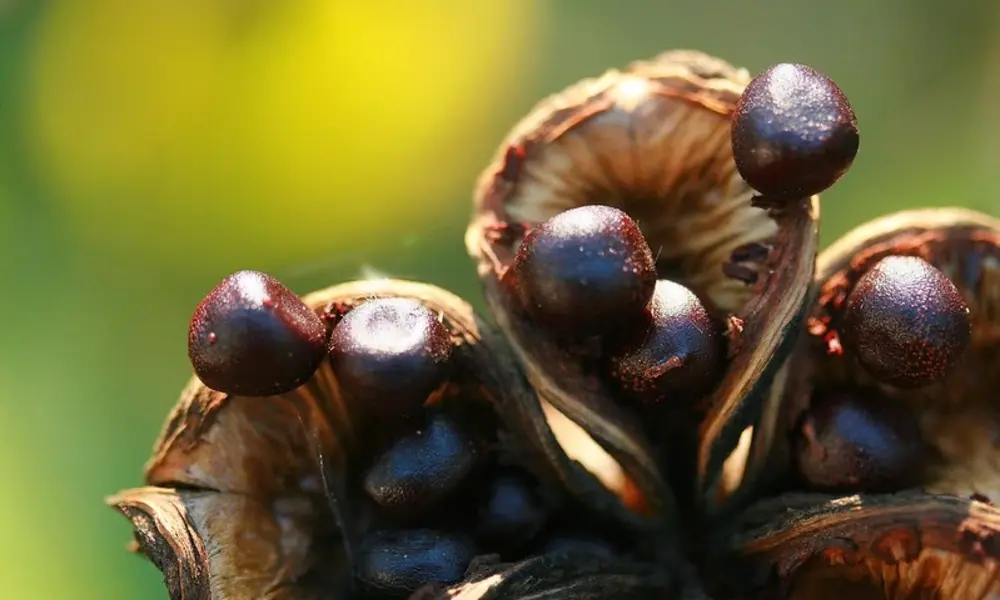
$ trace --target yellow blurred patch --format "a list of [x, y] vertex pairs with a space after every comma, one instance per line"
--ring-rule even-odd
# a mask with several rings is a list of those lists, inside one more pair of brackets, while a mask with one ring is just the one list
[[130, 254], [132, 259], [187, 264], [211, 247], [200, 263], [271, 265], [344, 248], [375, 231], [393, 237], [412, 232], [443, 210], [467, 211], [464, 190], [476, 175], [450, 166], [468, 163], [463, 146], [477, 138], [526, 67], [534, 39], [533, 1], [481, 2], [388, 0], [376, 3], [309, 0], [230, 2], [125, 0], [57, 0], [38, 35], [32, 92], [34, 148], [45, 181], [84, 243]]

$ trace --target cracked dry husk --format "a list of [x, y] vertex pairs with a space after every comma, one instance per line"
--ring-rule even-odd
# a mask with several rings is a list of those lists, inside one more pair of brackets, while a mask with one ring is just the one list
[[[169, 417], [146, 470], [146, 487], [121, 492], [107, 501], [132, 521], [136, 535], [135, 549], [145, 554], [162, 570], [172, 598], [226, 600], [241, 598], [333, 599], [343, 597], [351, 577], [340, 536], [323, 484], [334, 485], [356, 447], [353, 419], [342, 400], [326, 362], [307, 384], [282, 397], [254, 398], [229, 396], [206, 387], [193, 377]], [[522, 411], [533, 404], [518, 399], [519, 394], [533, 394], [507, 356], [505, 347], [464, 301], [434, 286], [411, 282], [382, 280], [353, 282], [319, 291], [302, 298], [319, 313], [332, 313], [373, 297], [398, 296], [416, 298], [441, 315], [456, 344], [453, 354], [465, 376], [457, 375], [452, 383], [491, 404], [510, 430], [526, 431], [544, 418]], [[506, 436], [502, 441], [509, 460], [529, 468], [542, 485], [556, 481], [546, 462], [536, 456], [543, 451], [524, 442], [521, 436]], [[349, 497], [339, 497], [343, 521], [363, 528], [363, 514], [353, 512]], [[319, 472], [316, 449], [321, 449], [327, 470]]]
[[[476, 187], [474, 217], [466, 235], [467, 250], [476, 261], [489, 306], [548, 412], [578, 425], [620, 466], [620, 476], [597, 487], [585, 471], [567, 482], [572, 491], [588, 486], [590, 504], [632, 525], [655, 526], [672, 521], [676, 503], [670, 483], [683, 506], [694, 504], [711, 514], [744, 500], [768, 474], [764, 468], [775, 433], [778, 395], [770, 392], [773, 377], [789, 351], [809, 296], [818, 236], [819, 198], [803, 199], [780, 210], [754, 206], [753, 193], [736, 170], [730, 143], [730, 118], [750, 74], [714, 57], [695, 51], [674, 51], [580, 82], [542, 101], [512, 129]], [[728, 366], [715, 390], [700, 401], [685, 447], [667, 449], [679, 462], [674, 479], [658, 456], [660, 440], [652, 440], [637, 415], [622, 407], [614, 390], [579, 364], [520, 313], [503, 282], [521, 238], [515, 231], [538, 224], [564, 210], [588, 204], [608, 204], [622, 209], [636, 220], [657, 257], [658, 276], [678, 281], [697, 293], [728, 328]], [[730, 259], [748, 245], [764, 250], [766, 256], [750, 276]], [[588, 457], [573, 457], [586, 466]]]
[[900, 600], [919, 597], [937, 600], [983, 600], [1000, 595], [997, 579], [1000, 574], [1000, 510], [983, 502], [950, 496], [911, 491], [892, 494], [835, 497], [821, 494], [793, 493], [765, 500], [745, 511], [716, 541], [732, 551], [709, 567], [715, 572], [726, 574], [716, 581], [715, 598], [825, 600], [850, 597], [860, 600]]

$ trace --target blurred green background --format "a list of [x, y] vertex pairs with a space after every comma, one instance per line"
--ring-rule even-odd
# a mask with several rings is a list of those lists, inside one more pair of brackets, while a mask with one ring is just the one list
[[369, 3], [326, 0], [0, 0], [0, 227], [3, 265], [0, 454], [5, 482], [0, 500], [0, 597], [52, 599], [165, 598], [159, 572], [122, 549], [131, 532], [126, 521], [101, 504], [105, 495], [140, 483], [142, 467], [159, 428], [187, 376], [186, 322], [197, 301], [225, 274], [244, 267], [271, 271], [299, 292], [360, 276], [369, 269], [440, 284], [478, 301], [479, 289], [462, 244], [472, 183], [509, 127], [541, 97], [582, 77], [675, 47], [695, 47], [758, 71], [778, 61], [807, 62], [829, 73], [851, 97], [864, 137], [859, 158], [850, 174], [824, 197], [824, 242], [871, 216], [908, 206], [958, 203], [1000, 214], [997, 94], [1000, 90], [1000, 4], [987, 1], [892, 0], [679, 2], [387, 0]]

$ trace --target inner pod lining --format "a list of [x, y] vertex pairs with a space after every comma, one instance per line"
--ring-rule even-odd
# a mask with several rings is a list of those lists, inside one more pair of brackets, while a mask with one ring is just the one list
[[604, 204], [622, 209], [638, 222], [657, 260], [659, 274], [688, 286], [717, 309], [728, 314], [738, 311], [752, 295], [754, 290], [743, 281], [725, 275], [722, 268], [735, 249], [752, 242], [766, 243], [777, 233], [777, 226], [764, 210], [751, 206], [752, 191], [739, 175], [732, 156], [729, 117], [687, 100], [656, 95], [656, 83], [636, 75], [614, 72], [580, 85], [591, 89], [584, 104], [576, 108], [584, 116], [530, 149], [517, 180], [517, 187], [504, 206], [512, 222], [539, 223], [563, 211], [588, 204]]

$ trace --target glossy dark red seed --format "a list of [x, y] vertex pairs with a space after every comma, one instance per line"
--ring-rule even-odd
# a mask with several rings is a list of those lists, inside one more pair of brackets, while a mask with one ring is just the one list
[[302, 302], [300, 298], [272, 277], [261, 272], [241, 271], [226, 277], [198, 305], [190, 321], [188, 344], [189, 357], [195, 372], [204, 384], [213, 389], [231, 394], [251, 396], [264, 396], [284, 393], [298, 387], [311, 377], [324, 358], [327, 333], [321, 318]]
[[744, 91], [733, 114], [732, 135], [733, 156], [740, 174], [749, 185], [765, 196], [793, 199], [807, 197], [829, 188], [849, 169], [858, 151], [859, 135], [855, 114], [845, 96], [835, 83], [825, 75], [807, 66], [796, 64], [778, 64], [752, 79]]
[[922, 259], [916, 257], [892, 256], [880, 260], [859, 279], [848, 297], [844, 310], [842, 333], [845, 346], [870, 374], [881, 381], [902, 388], [916, 388], [941, 380], [957, 363], [971, 340], [969, 307], [956, 287], [943, 273]]
[[518, 291], [525, 309], [540, 324], [553, 329], [585, 334], [607, 331], [616, 327], [625, 320], [640, 315], [652, 295], [656, 277], [655, 262], [651, 251], [637, 224], [623, 211], [607, 206], [589, 205], [562, 212], [529, 231], [518, 250], [513, 266]]
[[656, 282], [655, 292], [648, 306], [650, 322], [634, 345], [612, 358], [612, 374], [622, 387], [642, 401], [653, 403], [696, 399], [710, 391], [722, 372], [724, 357], [724, 340], [721, 329], [695, 294], [680, 284], [666, 280]]
[[914, 485], [920, 481], [927, 451], [916, 418], [904, 403], [866, 391], [856, 390], [837, 390], [814, 398], [802, 422], [796, 441], [796, 460], [798, 473], [807, 485], [818, 490], [847, 493], [896, 491]]
[[441, 503], [456, 494], [474, 470], [479, 458], [479, 450], [454, 419], [443, 413], [437, 413], [432, 416], [424, 427], [401, 438], [376, 460], [363, 479], [363, 489], [377, 504], [397, 516], [412, 518], [434, 508], [440, 508]]
[[371, 414], [387, 418], [400, 418], [417, 414], [430, 394], [444, 382], [448, 375], [452, 346], [451, 334], [438, 315], [416, 300], [403, 298], [370, 299], [349, 311], [334, 328], [330, 340], [330, 355], [331, 365], [342, 390]]

